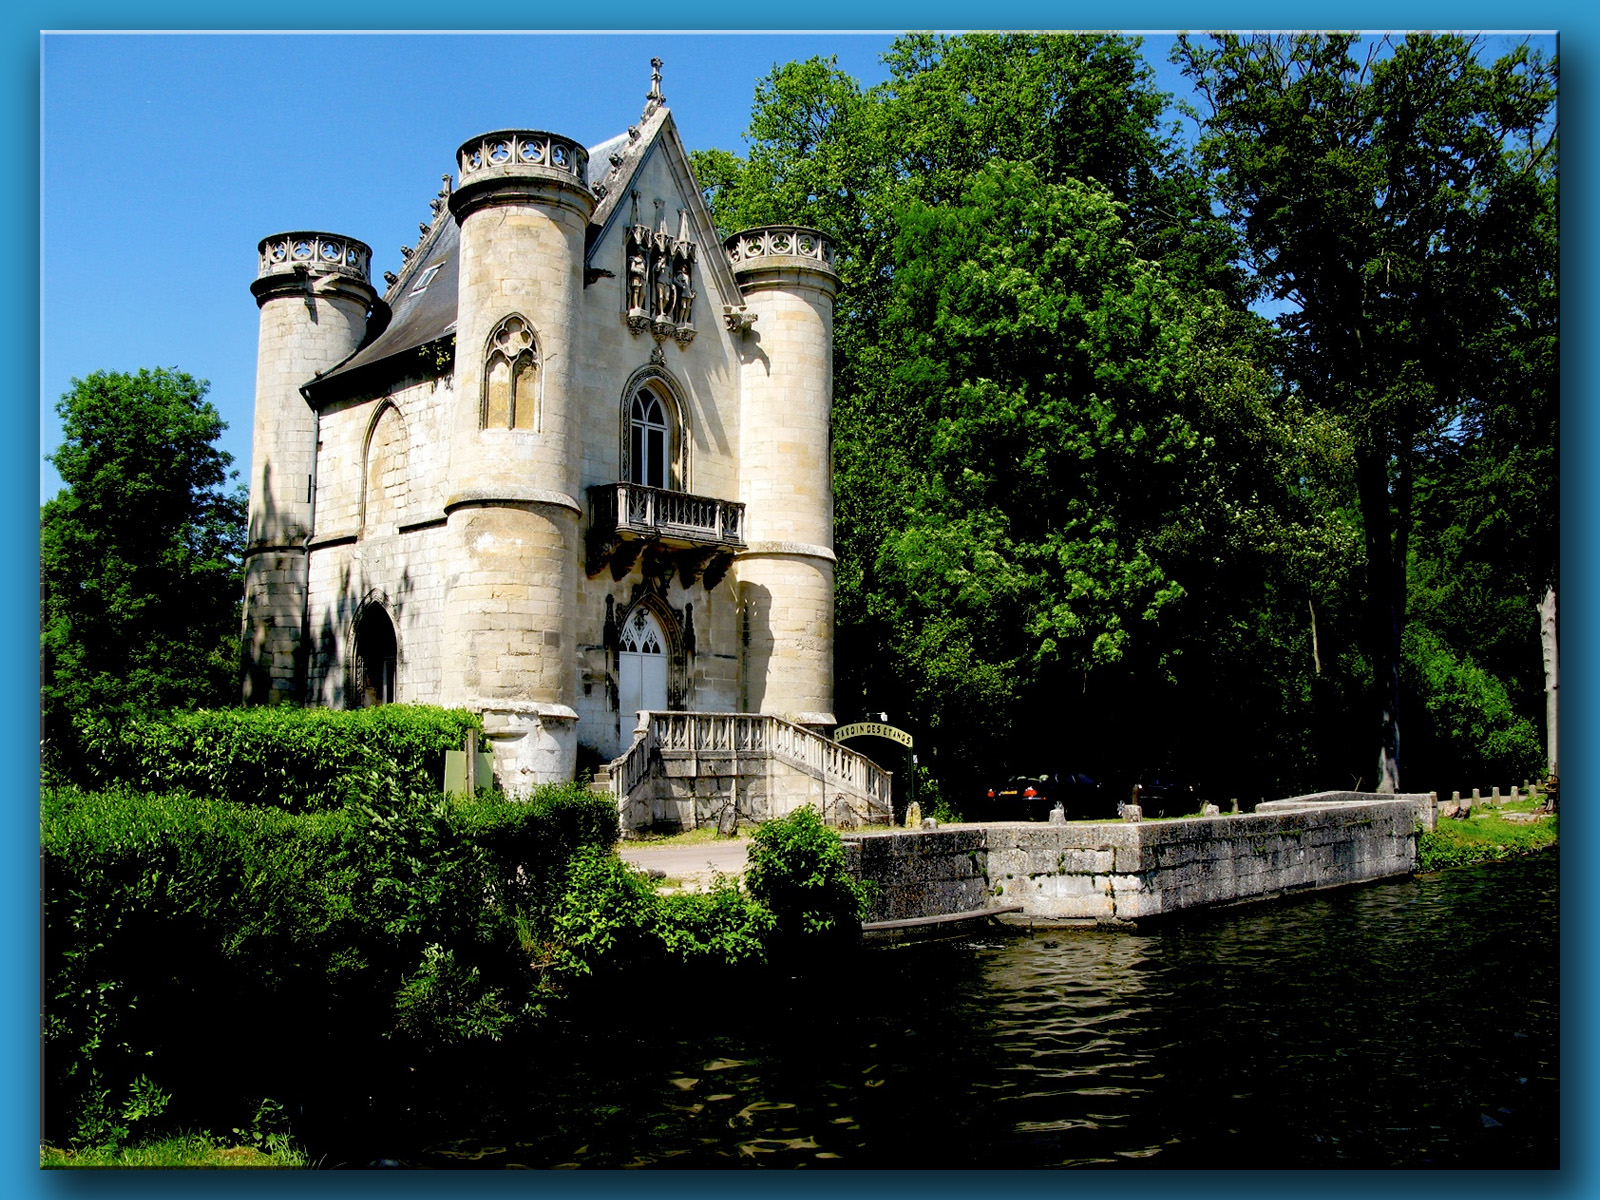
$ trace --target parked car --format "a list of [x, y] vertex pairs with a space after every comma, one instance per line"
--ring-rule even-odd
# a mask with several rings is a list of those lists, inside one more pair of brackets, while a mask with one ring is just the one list
[[1044, 773], [1013, 776], [1000, 786], [989, 788], [980, 808], [983, 820], [1046, 820], [1059, 801], [1068, 820], [1076, 820], [1115, 815], [1115, 806], [1099, 782], [1082, 772]]
[[[1147, 773], [1139, 776], [1139, 804], [1145, 817], [1176, 817], [1197, 813], [1204, 801], [1201, 789], [1192, 781], [1167, 773]], [[1118, 797], [1125, 801], [1129, 797]]]

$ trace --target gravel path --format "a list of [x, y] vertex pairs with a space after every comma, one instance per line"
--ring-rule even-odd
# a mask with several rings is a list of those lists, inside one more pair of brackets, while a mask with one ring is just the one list
[[744, 839], [729, 839], [692, 845], [640, 846], [623, 845], [619, 854], [625, 861], [640, 868], [660, 870], [667, 876], [683, 880], [688, 885], [707, 883], [715, 872], [733, 875], [741, 873], [746, 865], [748, 842]]

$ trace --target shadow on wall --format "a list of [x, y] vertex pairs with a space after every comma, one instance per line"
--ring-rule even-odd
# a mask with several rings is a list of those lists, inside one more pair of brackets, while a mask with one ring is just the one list
[[751, 583], [741, 583], [739, 592], [741, 637], [742, 647], [740, 712], [760, 712], [765, 699], [769, 664], [774, 653], [775, 641], [770, 622], [772, 596], [769, 588]]
[[357, 624], [365, 607], [381, 608], [388, 620], [395, 644], [393, 686], [387, 699], [400, 699], [400, 674], [406, 659], [403, 623], [406, 601], [414, 586], [409, 567], [403, 569], [393, 591], [371, 586], [358, 596], [355, 592], [352, 565], [347, 561], [341, 568], [335, 605], [324, 610], [314, 638], [308, 638], [312, 651], [306, 702], [336, 708], [361, 707], [365, 698], [362, 681], [355, 677]]
[[[275, 624], [270, 611], [263, 615], [260, 611], [268, 593], [263, 587], [254, 605], [246, 607], [244, 618], [253, 618], [249, 627], [243, 629], [240, 641], [240, 686], [242, 702], [262, 703], [272, 700], [270, 663], [267, 648], [268, 634]], [[259, 494], [252, 494], [252, 502], [249, 509], [246, 548], [247, 552], [262, 539], [263, 530], [275, 527], [276, 508], [272, 500], [272, 465], [269, 459], [264, 465]], [[246, 571], [246, 589], [251, 587], [250, 573]]]

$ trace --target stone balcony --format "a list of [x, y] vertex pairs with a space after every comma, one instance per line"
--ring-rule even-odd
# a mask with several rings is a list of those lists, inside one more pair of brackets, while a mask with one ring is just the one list
[[732, 561], [733, 552], [744, 548], [744, 507], [743, 503], [623, 482], [589, 488], [590, 521], [586, 547], [586, 572], [592, 577], [609, 566], [615, 579], [622, 579], [633, 567], [642, 552], [648, 552], [647, 572], [654, 574], [678, 572], [686, 588], [702, 577], [708, 590], [716, 586]]

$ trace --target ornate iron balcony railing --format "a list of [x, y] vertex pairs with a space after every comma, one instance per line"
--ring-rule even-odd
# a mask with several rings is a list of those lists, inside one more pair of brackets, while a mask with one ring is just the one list
[[589, 488], [593, 529], [612, 531], [621, 536], [652, 537], [685, 543], [690, 546], [739, 548], [744, 545], [743, 532], [744, 504], [625, 482]]

